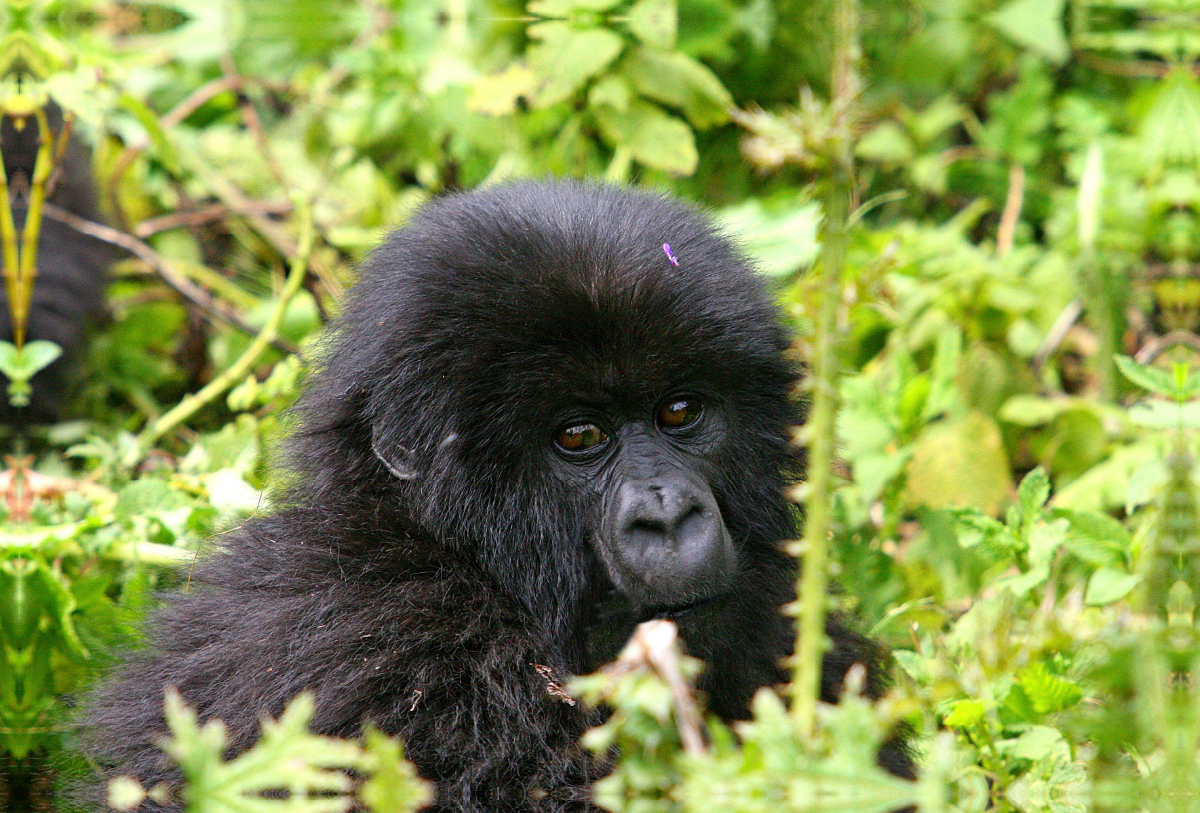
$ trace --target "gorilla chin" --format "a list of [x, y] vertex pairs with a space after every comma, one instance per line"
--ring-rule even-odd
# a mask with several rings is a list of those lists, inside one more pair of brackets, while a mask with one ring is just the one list
[[[798, 372], [784, 357], [789, 342], [768, 291], [740, 253], [693, 208], [658, 195], [590, 184], [524, 182], [435, 199], [370, 256], [299, 400], [276, 509], [227, 534], [195, 570], [189, 595], [175, 597], [146, 622], [148, 646], [131, 655], [90, 703], [91, 757], [111, 775], [130, 774], [147, 786], [179, 779], [161, 750], [163, 688], [173, 684], [202, 717], [224, 719], [236, 752], [252, 745], [263, 715], [276, 716], [300, 690], [315, 694], [314, 731], [354, 737], [366, 721], [405, 741], [407, 755], [438, 788], [438, 811], [591, 811], [587, 788], [607, 767], [577, 744], [579, 736], [605, 714], [563, 702], [545, 676], [585, 673], [616, 655], [637, 622], [656, 616], [676, 619], [689, 652], [707, 663], [699, 681], [714, 714], [743, 719], [755, 690], [782, 682], [794, 632], [779, 608], [794, 598], [795, 569], [782, 544], [798, 532], [784, 490], [799, 474], [787, 429], [800, 420], [791, 394]], [[851, 664], [867, 665], [869, 694], [882, 692], [885, 659], [876, 645], [831, 621], [822, 692], [834, 700]], [[879, 757], [890, 770], [907, 775], [913, 767], [898, 740]]]

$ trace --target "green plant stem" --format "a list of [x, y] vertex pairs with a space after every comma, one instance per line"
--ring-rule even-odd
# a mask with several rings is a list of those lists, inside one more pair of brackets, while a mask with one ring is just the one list
[[37, 249], [47, 184], [54, 165], [54, 136], [50, 128], [44, 108], [38, 107], [34, 111], [39, 133], [39, 144], [30, 185], [29, 203], [22, 229], [22, 242], [19, 260], [17, 295], [12, 308], [14, 343], [18, 348], [23, 347], [37, 271]]
[[264, 326], [237, 360], [199, 391], [184, 398], [174, 407], [151, 424], [142, 434], [139, 445], [139, 455], [167, 433], [184, 422], [204, 406], [241, 381], [250, 371], [256, 361], [275, 339], [288, 304], [300, 289], [307, 272], [314, 239], [311, 204], [305, 202], [297, 204], [297, 212], [300, 218], [300, 233], [296, 255], [292, 259], [288, 276], [277, 303]]
[[0, 153], [0, 255], [3, 259], [3, 276], [10, 313], [15, 309], [14, 305], [19, 301], [19, 236], [16, 229], [6, 174], [3, 169], [3, 155]]
[[839, 381], [837, 320], [848, 241], [848, 222], [853, 184], [853, 108], [858, 90], [858, 10], [856, 0], [836, 0], [831, 98], [835, 121], [826, 147], [832, 171], [825, 201], [825, 220], [818, 292], [819, 306], [815, 326], [814, 353], [811, 382], [813, 408], [806, 428], [809, 449], [805, 528], [802, 550], [796, 654], [796, 671], [792, 684], [792, 714], [802, 737], [811, 736], [814, 730], [825, 642], [824, 627], [831, 518], [833, 468]]

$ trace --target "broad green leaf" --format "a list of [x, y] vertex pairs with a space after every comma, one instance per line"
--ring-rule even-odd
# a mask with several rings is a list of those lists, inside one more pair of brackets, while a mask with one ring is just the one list
[[972, 699], [956, 700], [952, 705], [950, 711], [942, 720], [945, 725], [958, 728], [968, 728], [982, 721], [987, 708], [981, 700]]
[[647, 46], [665, 49], [674, 48], [677, 34], [678, 18], [677, 8], [675, 0], [638, 0], [628, 12], [627, 23], [631, 32]]
[[859, 140], [855, 148], [856, 155], [865, 160], [888, 164], [901, 164], [912, 160], [916, 152], [911, 139], [901, 126], [893, 121], [884, 121], [874, 127]]
[[546, 107], [567, 99], [583, 87], [587, 80], [602, 72], [620, 53], [625, 41], [617, 34], [604, 28], [577, 28], [566, 22], [552, 21], [531, 25], [528, 30], [530, 37], [538, 41], [528, 49], [529, 66], [541, 81], [534, 98], [536, 107]]
[[635, 160], [648, 166], [678, 175], [688, 175], [694, 171], [699, 158], [692, 131], [685, 122], [668, 114], [656, 105], [635, 99], [626, 114], [604, 107], [598, 108], [594, 114], [603, 136], [613, 147], [627, 147]]
[[1057, 65], [1063, 64], [1070, 55], [1070, 48], [1063, 27], [1063, 17], [1066, 0], [1012, 0], [987, 16], [984, 19], [1016, 44], [1046, 58]]
[[990, 514], [997, 512], [1012, 488], [1007, 459], [998, 427], [992, 418], [976, 413], [970, 413], [961, 419], [936, 423], [923, 430], [914, 445], [913, 456], [907, 467], [907, 496], [911, 506], [924, 505], [931, 508], [971, 507]]
[[1101, 567], [1094, 572], [1088, 581], [1085, 597], [1085, 603], [1094, 606], [1109, 604], [1127, 596], [1141, 580], [1141, 576], [1110, 567]]
[[665, 52], [646, 47], [640, 47], [633, 50], [621, 66], [621, 71], [637, 91], [646, 97], [682, 111], [692, 125], [701, 129], [726, 122], [733, 104], [732, 96], [713, 72], [699, 62], [679, 52]]
[[482, 76], [475, 80], [468, 97], [467, 104], [472, 111], [494, 116], [509, 115], [516, 112], [518, 99], [532, 95], [537, 85], [537, 78], [534, 72], [525, 64], [518, 62], [510, 65], [501, 73]]
[[737, 236], [743, 248], [755, 261], [761, 271], [770, 276], [786, 276], [812, 264], [818, 255], [820, 247], [818, 232], [822, 218], [820, 204], [813, 202], [797, 205], [794, 199], [784, 206], [768, 205], [758, 198], [751, 198], [718, 211], [718, 220], [724, 231]]

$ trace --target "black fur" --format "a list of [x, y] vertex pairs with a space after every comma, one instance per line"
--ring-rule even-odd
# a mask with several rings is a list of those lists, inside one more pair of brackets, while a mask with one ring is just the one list
[[[795, 533], [793, 510], [781, 495], [794, 464], [786, 429], [798, 419], [789, 396], [797, 373], [782, 355], [788, 343], [766, 290], [738, 253], [693, 210], [663, 197], [590, 185], [520, 183], [435, 200], [371, 256], [325, 349], [324, 361], [299, 402], [300, 427], [291, 443], [283, 508], [219, 539], [221, 550], [198, 566], [190, 595], [174, 600], [149, 623], [150, 646], [92, 700], [93, 754], [112, 774], [129, 773], [151, 784], [177, 776], [160, 750], [163, 686], [173, 684], [204, 718], [223, 718], [239, 750], [254, 741], [261, 716], [274, 715], [300, 690], [316, 692], [316, 731], [353, 737], [365, 718], [403, 739], [421, 774], [439, 784], [437, 809], [448, 811], [586, 810], [587, 784], [604, 770], [577, 745], [578, 736], [598, 719], [554, 696], [538, 665], [563, 676], [592, 669], [611, 656], [643, 614], [615, 593], [593, 548], [597, 496], [550, 449], [557, 416], [576, 402], [598, 403], [635, 413], [680, 384], [709, 393], [727, 429], [699, 463], [738, 550], [734, 591], [677, 617], [689, 650], [709, 662], [700, 684], [717, 714], [739, 718], [756, 688], [782, 681], [793, 632], [778, 610], [793, 594], [794, 566], [779, 546]], [[835, 650], [826, 660], [825, 698], [834, 699], [844, 672], [855, 661], [878, 662], [872, 644], [831, 624]], [[903, 755], [895, 750], [893, 768], [907, 770]]]
[[[38, 271], [27, 326], [26, 340], [49, 340], [61, 346], [64, 355], [33, 377], [30, 404], [19, 408], [10, 406], [6, 392], [7, 380], [0, 374], [0, 423], [19, 425], [53, 422], [62, 418], [62, 408], [70, 393], [69, 375], [84, 347], [88, 328], [98, 322], [104, 313], [104, 293], [107, 268], [113, 258], [110, 246], [43, 215], [37, 254]], [[12, 117], [4, 117], [0, 130], [0, 144], [17, 228], [23, 228], [28, 205], [28, 194], [38, 147], [38, 124], [29, 116], [20, 130]], [[71, 139], [54, 174], [54, 187], [48, 201], [87, 220], [100, 221], [88, 151], [76, 137]], [[0, 339], [14, 340], [6, 291], [0, 284]], [[62, 132], [62, 112], [56, 105], [50, 105], [46, 112], [53, 131]]]

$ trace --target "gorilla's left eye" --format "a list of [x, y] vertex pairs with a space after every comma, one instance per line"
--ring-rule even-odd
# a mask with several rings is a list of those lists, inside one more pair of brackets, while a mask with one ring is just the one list
[[680, 429], [691, 425], [699, 418], [702, 412], [702, 407], [700, 401], [693, 397], [676, 397], [668, 400], [660, 406], [656, 416], [659, 427], [667, 429]]

